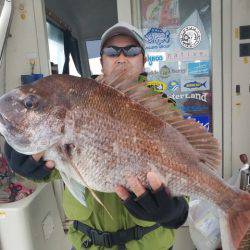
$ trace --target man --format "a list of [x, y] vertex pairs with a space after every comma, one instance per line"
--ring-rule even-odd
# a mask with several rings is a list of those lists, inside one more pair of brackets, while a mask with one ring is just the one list
[[[158, 177], [153, 172], [149, 172], [147, 176], [150, 187], [144, 187], [136, 177], [131, 177], [127, 180], [131, 190], [129, 191], [122, 186], [118, 186], [115, 193], [106, 193], [96, 192], [98, 197], [105, 205], [108, 210], [112, 215], [113, 220], [105, 210], [93, 197], [86, 188], [82, 194], [87, 206], [83, 206], [79, 201], [74, 198], [67, 188], [64, 192], [64, 197], [63, 204], [68, 219], [75, 221], [68, 231], [69, 238], [76, 250], [85, 248], [94, 249], [104, 249], [108, 248], [117, 249], [130, 249], [134, 250], [139, 249], [149, 250], [156, 249], [170, 249], [174, 242], [174, 229], [179, 227], [185, 222], [188, 212], [188, 206], [186, 200], [182, 197], [171, 197], [170, 193]], [[115, 81], [125, 81], [132, 75], [139, 76], [144, 71], [145, 55], [143, 40], [138, 31], [131, 25], [124, 23], [118, 23], [106, 31], [101, 38], [101, 62], [104, 75], [97, 77], [97, 81], [111, 83]], [[31, 179], [49, 181], [59, 177], [59, 173], [54, 167], [54, 162], [50, 161], [44, 162], [42, 158], [43, 152], [32, 156], [21, 155], [14, 150], [7, 144], [5, 144], [5, 154], [10, 166], [18, 173]]]

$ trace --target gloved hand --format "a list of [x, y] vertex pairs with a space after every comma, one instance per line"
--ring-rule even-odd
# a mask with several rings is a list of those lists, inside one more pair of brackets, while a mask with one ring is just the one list
[[12, 169], [15, 172], [26, 178], [36, 180], [40, 180], [50, 175], [54, 167], [50, 160], [49, 164], [48, 164], [41, 158], [37, 161], [31, 156], [22, 154], [16, 151], [9, 145], [5, 141], [4, 149], [5, 157], [8, 163], [8, 164]]
[[[118, 195], [123, 199], [123, 203], [131, 214], [137, 218], [142, 220], [153, 221], [159, 223], [163, 226], [169, 228], [177, 228], [184, 224], [187, 218], [188, 214], [188, 204], [184, 197], [172, 197], [167, 189], [159, 180], [155, 179], [158, 176], [151, 174], [151, 178], [148, 178], [151, 185], [152, 189], [144, 189], [144, 192], [142, 193], [143, 188], [138, 180], [134, 182], [137, 184], [131, 188], [134, 189], [135, 193], [126, 193], [123, 187], [119, 186], [116, 190]], [[141, 189], [139, 192], [140, 195], [138, 195], [138, 190]], [[153, 180], [154, 183], [152, 183], [152, 178]]]

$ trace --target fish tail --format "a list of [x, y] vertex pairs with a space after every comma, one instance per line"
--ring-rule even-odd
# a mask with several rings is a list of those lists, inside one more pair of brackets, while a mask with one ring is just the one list
[[[226, 218], [228, 234], [229, 238], [226, 244], [230, 243], [227, 249], [237, 249], [239, 250], [250, 249], [250, 194], [244, 192], [240, 192], [240, 194], [238, 198], [233, 206], [228, 213]], [[222, 244], [223, 242], [223, 234], [222, 236]]]
[[207, 81], [206, 81], [202, 84], [206, 89], [206, 85]]

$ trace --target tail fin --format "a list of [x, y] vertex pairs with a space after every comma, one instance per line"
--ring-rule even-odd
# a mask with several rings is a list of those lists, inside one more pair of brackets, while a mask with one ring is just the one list
[[[223, 249], [229, 249], [246, 250], [250, 249], [250, 194], [249, 194], [245, 192], [240, 192], [239, 197], [233, 206], [230, 210], [226, 218], [226, 224], [223, 224], [225, 225], [221, 227], [221, 233], [222, 243]], [[225, 235], [225, 231], [227, 231], [227, 235], [228, 236]], [[227, 240], [227, 236], [230, 237]], [[223, 232], [224, 230], [224, 234], [223, 236]], [[223, 245], [227, 245], [227, 247], [225, 246]]]

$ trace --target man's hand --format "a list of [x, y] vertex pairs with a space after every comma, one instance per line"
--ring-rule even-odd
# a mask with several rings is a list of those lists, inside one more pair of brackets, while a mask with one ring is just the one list
[[32, 155], [25, 155], [20, 153], [16, 151], [6, 142], [5, 141], [4, 148], [4, 153], [9, 166], [11, 167], [13, 171], [17, 173], [26, 178], [36, 180], [41, 180], [48, 177], [51, 173], [54, 167], [55, 167], [55, 163], [52, 161], [47, 161], [45, 162], [42, 158], [44, 154], [44, 152]]
[[123, 201], [123, 203], [131, 214], [137, 218], [142, 220], [153, 221], [161, 224], [162, 226], [170, 228], [177, 228], [181, 226], [186, 220], [188, 213], [188, 205], [186, 201], [183, 197], [172, 197], [168, 189], [164, 185], [158, 176], [152, 172], [148, 172], [147, 177], [148, 181], [152, 190], [146, 189], [136, 177], [131, 177], [127, 180], [131, 190], [133, 191], [132, 195], [128, 190], [121, 186], [117, 186], [116, 191], [118, 195]]
[[108, 75], [102, 75], [98, 76], [95, 80], [100, 83], [102, 84], [106, 84], [112, 86], [116, 86], [117, 88], [117, 85], [121, 87], [122, 85], [122, 89], [126, 88], [126, 86], [130, 86], [131, 84], [135, 84], [138, 82], [138, 78], [141, 72], [138, 72], [138, 69], [134, 67], [128, 62], [127, 63], [123, 63], [117, 64], [113, 67], [112, 72]]
[[[51, 160], [49, 160], [45, 162], [45, 164], [46, 168], [51, 169], [53, 169], [55, 166], [55, 162]], [[33, 159], [38, 162], [44, 155], [44, 152], [39, 152], [41, 153], [33, 154], [32, 157]]]
[[44, 155], [44, 152], [39, 152], [41, 153], [33, 154], [32, 156], [35, 161], [39, 161]]
[[[146, 192], [146, 189], [141, 183], [138, 179], [137, 177], [129, 177], [127, 181], [131, 189], [138, 198]], [[147, 178], [150, 185], [153, 191], [155, 191], [160, 188], [163, 184], [162, 182], [157, 175], [153, 172], [149, 172], [147, 175]], [[130, 197], [130, 194], [127, 189], [126, 190], [123, 186], [119, 186], [116, 188], [116, 192], [119, 197], [124, 201]]]

